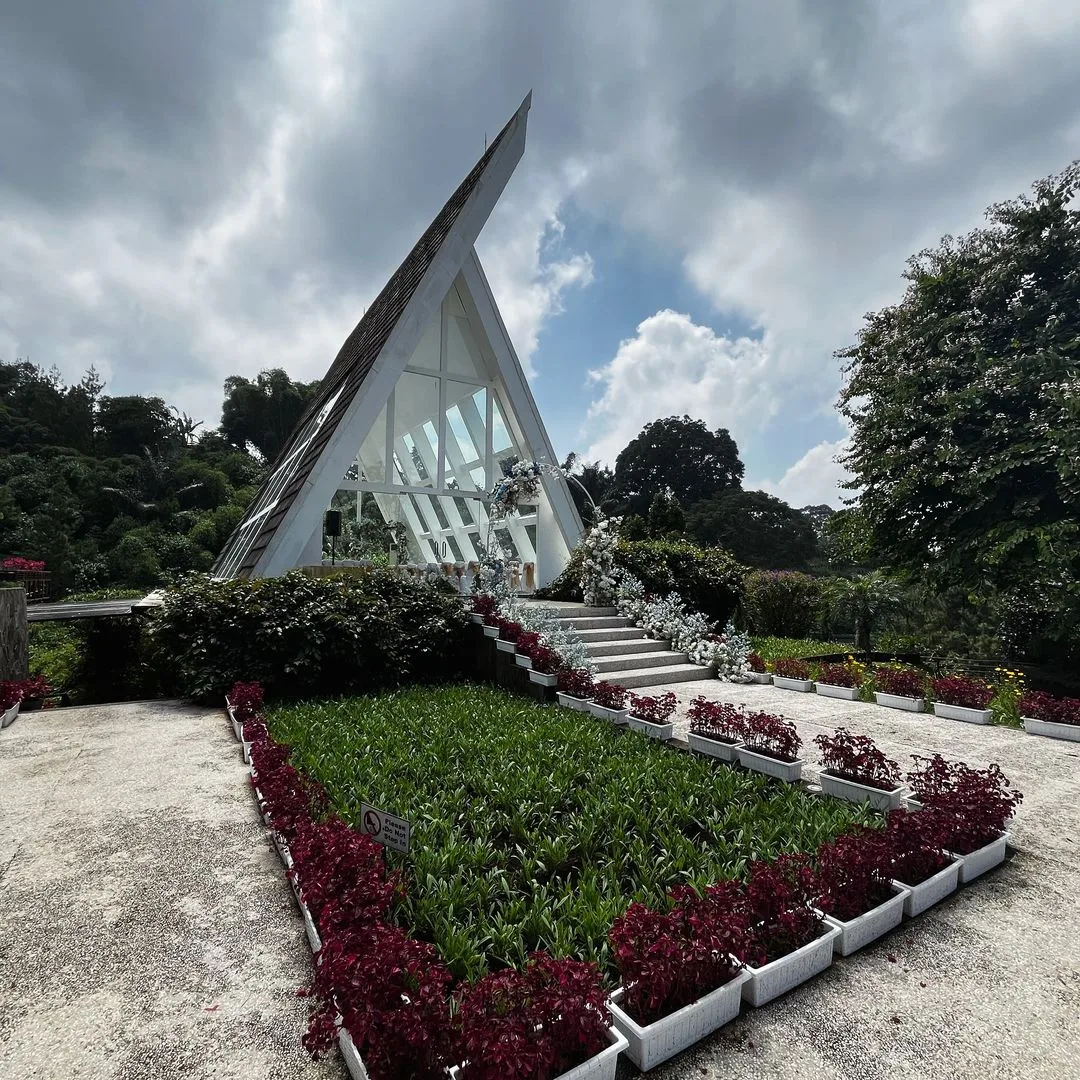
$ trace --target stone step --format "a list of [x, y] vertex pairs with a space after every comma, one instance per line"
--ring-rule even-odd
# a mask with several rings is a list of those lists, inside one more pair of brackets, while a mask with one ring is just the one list
[[563, 618], [561, 622], [569, 628], [581, 630], [615, 628], [625, 628], [633, 625], [629, 619], [617, 616], [591, 616]]
[[629, 689], [655, 688], [661, 693], [666, 685], [681, 682], [694, 681], [709, 678], [709, 669], [694, 664], [679, 664], [666, 667], [649, 668], [612, 673], [606, 680]]
[[625, 627], [589, 629], [577, 630], [578, 635], [587, 645], [619, 641], [638, 640], [648, 637], [643, 629], [633, 626]]
[[688, 656], [684, 653], [678, 653], [665, 650], [651, 653], [627, 655], [617, 655], [598, 658], [595, 662], [598, 670], [604, 678], [609, 673], [625, 671], [635, 671], [648, 668], [677, 666], [688, 662]]
[[537, 603], [528, 605], [543, 610], [549, 614], [561, 619], [605, 617], [611, 617], [618, 616], [618, 610], [613, 607], [587, 607], [581, 604], [571, 604], [561, 605], [553, 603]]
[[650, 653], [668, 650], [668, 642], [644, 637], [636, 639], [589, 641], [585, 644], [590, 655], [595, 658], [609, 656]]

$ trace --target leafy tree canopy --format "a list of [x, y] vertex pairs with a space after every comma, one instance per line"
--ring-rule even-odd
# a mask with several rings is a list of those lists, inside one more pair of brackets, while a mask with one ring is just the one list
[[702, 545], [723, 547], [741, 562], [751, 566], [775, 569], [803, 569], [816, 556], [818, 547], [814, 526], [807, 516], [781, 500], [762, 491], [733, 490], [700, 502], [692, 507], [687, 519], [689, 532]]
[[283, 369], [273, 369], [259, 374], [254, 381], [238, 376], [232, 376], [225, 380], [225, 399], [222, 413], [221, 434], [231, 445], [243, 449], [249, 444], [257, 449], [267, 463], [272, 462], [277, 456], [318, 387], [318, 380], [308, 383], [294, 382]]

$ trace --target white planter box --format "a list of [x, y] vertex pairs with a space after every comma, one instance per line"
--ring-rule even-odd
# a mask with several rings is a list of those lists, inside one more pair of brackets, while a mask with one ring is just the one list
[[846, 700], [857, 700], [861, 689], [857, 687], [847, 687], [817, 682], [815, 685], [817, 695]]
[[522, 654], [517, 654], [515, 657], [515, 661], [518, 666], [528, 669], [532, 667], [532, 661], [530, 657]]
[[643, 1073], [684, 1050], [735, 1018], [739, 1012], [743, 985], [750, 979], [749, 971], [743, 970], [727, 983], [688, 1005], [645, 1026], [638, 1025], [619, 1005], [624, 993], [621, 987], [613, 992], [607, 1003], [615, 1024], [626, 1040], [628, 1057]]
[[20, 704], [21, 703], [17, 702], [4, 712], [0, 718], [0, 728], [5, 728], [11, 725], [19, 714]]
[[617, 726], [622, 726], [626, 724], [629, 712], [629, 708], [617, 709], [612, 709], [601, 706], [592, 701], [588, 701], [588, 711], [596, 718], [607, 721]]
[[768, 672], [749, 672], [749, 678], [751, 682], [761, 684], [771, 684], [772, 680], [772, 675]]
[[274, 845], [281, 860], [286, 870], [292, 869], [293, 863], [292, 857], [286, 842], [277, 833], [272, 831], [271, 834]]
[[475, 613], [470, 613], [469, 617], [471, 621], [479, 625], [483, 625], [484, 617], [483, 615]]
[[513, 654], [516, 652], [516, 647], [514, 643], [500, 639], [496, 639], [495, 643], [498, 651]]
[[738, 750], [741, 745], [741, 742], [728, 743], [690, 732], [687, 736], [689, 744], [693, 750], [726, 762], [738, 762]]
[[965, 884], [973, 880], [982, 874], [1003, 862], [1005, 856], [1006, 846], [1009, 839], [1009, 833], [1005, 832], [996, 840], [966, 855], [951, 853], [961, 861], [959, 880], [961, 884]]
[[920, 884], [911, 885], [899, 880], [893, 883], [909, 890], [909, 895], [905, 898], [904, 913], [909, 918], [920, 914], [956, 890], [961, 866], [960, 860], [956, 860]]
[[1039, 720], [1034, 718], [1021, 718], [1026, 731], [1031, 734], [1043, 736], [1070, 741], [1080, 741], [1080, 725], [1058, 723]]
[[251, 764], [250, 751], [252, 744], [250, 741], [242, 741], [242, 745], [243, 759], [246, 764]]
[[800, 778], [805, 759], [798, 759], [794, 762], [785, 762], [747, 749], [744, 745], [740, 745], [737, 752], [739, 762], [745, 767], [754, 771], [789, 782], [797, 782]]
[[924, 699], [907, 697], [877, 692], [874, 693], [876, 703], [883, 706], [914, 712], [923, 712], [925, 707]]
[[557, 685], [558, 678], [557, 674], [550, 674], [539, 672], [530, 667], [529, 672], [530, 681], [536, 684], [547, 687], [553, 687]]
[[351, 1080], [371, 1080], [362, 1059], [351, 1037], [345, 1029], [341, 1027], [338, 1038], [339, 1048]]
[[243, 726], [241, 722], [235, 718], [235, 713], [230, 709], [230, 717], [234, 734], [237, 741], [242, 742], [243, 740]]
[[[627, 1049], [627, 1039], [616, 1027], [612, 1026], [607, 1029], [609, 1045], [598, 1054], [554, 1078], [554, 1080], [615, 1080], [618, 1057], [620, 1053]], [[460, 1066], [454, 1066], [449, 1069], [450, 1080], [456, 1080], [460, 1073]], [[358, 1080], [357, 1074], [353, 1074], [354, 1080]]]
[[934, 715], [942, 717], [977, 724], [987, 725], [991, 723], [992, 710], [988, 709], [980, 709], [951, 705], [939, 702], [933, 702]]
[[499, 629], [497, 626], [493, 626], [483, 625], [483, 632], [486, 637], [498, 639]]
[[660, 740], [669, 740], [674, 734], [674, 722], [654, 723], [638, 718], [629, 713], [626, 722], [631, 729], [645, 734], [650, 737]]
[[828, 795], [855, 803], [869, 803], [874, 809], [885, 811], [899, 807], [906, 786], [902, 785], [890, 790], [881, 789], [851, 781], [831, 774], [827, 771], [821, 771], [819, 778], [823, 792]]
[[556, 697], [559, 705], [575, 711], [590, 712], [588, 699], [575, 697], [561, 692], [557, 692]]
[[811, 680], [804, 680], [788, 678], [772, 675], [772, 682], [775, 687], [788, 690], [800, 692], [809, 692], [813, 689], [813, 684]]
[[832, 962], [834, 945], [840, 934], [840, 928], [824, 924], [820, 935], [812, 941], [798, 949], [761, 967], [748, 967], [750, 977], [743, 985], [743, 999], [753, 1007], [759, 1007], [792, 989], [829, 967]]
[[842, 956], [848, 956], [880, 937], [901, 923], [904, 911], [905, 900], [911, 891], [906, 887], [893, 883], [894, 896], [880, 905], [849, 921], [842, 921], [826, 914], [826, 922], [840, 929], [840, 937], [836, 940], [835, 949]]

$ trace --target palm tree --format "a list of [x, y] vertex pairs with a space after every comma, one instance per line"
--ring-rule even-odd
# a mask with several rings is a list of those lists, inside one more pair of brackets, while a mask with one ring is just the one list
[[855, 627], [855, 647], [857, 651], [871, 652], [871, 634], [882, 619], [899, 607], [902, 602], [902, 592], [897, 582], [876, 570], [851, 579], [839, 578], [833, 582], [830, 588], [832, 605], [835, 612], [852, 617]]

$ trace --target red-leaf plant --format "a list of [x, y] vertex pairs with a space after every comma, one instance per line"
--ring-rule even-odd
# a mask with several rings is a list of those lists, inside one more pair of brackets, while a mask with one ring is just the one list
[[558, 673], [563, 664], [561, 658], [553, 649], [541, 644], [536, 644], [527, 655], [531, 658], [532, 669], [541, 674], [549, 675]]
[[735, 743], [742, 740], [745, 726], [745, 716], [741, 709], [727, 702], [711, 701], [701, 695], [692, 700], [688, 712], [691, 733], [720, 742]]
[[540, 647], [541, 641], [539, 633], [523, 630], [518, 635], [516, 641], [516, 651], [530, 658], [533, 651]]
[[850, 688], [860, 687], [862, 679], [859, 672], [849, 665], [840, 663], [827, 663], [820, 666], [817, 682], [825, 685]]
[[1076, 725], [1080, 725], [1080, 698], [1060, 698], [1042, 691], [1034, 691], [1023, 695], [1020, 702], [1020, 716], [1045, 722]]
[[563, 669], [558, 672], [557, 690], [568, 696], [585, 700], [591, 699], [595, 691], [595, 686], [593, 678], [589, 672], [582, 669]]
[[876, 691], [895, 696], [920, 699], [925, 696], [925, 676], [923, 672], [912, 668], [879, 668], [874, 671], [874, 686]]
[[890, 880], [890, 850], [879, 830], [865, 829], [858, 832], [840, 835], [830, 842], [823, 843], [817, 851], [817, 872], [823, 895], [831, 902], [830, 914], [842, 921], [850, 921], [885, 902], [893, 895]]
[[887, 791], [895, 790], [900, 785], [900, 770], [897, 762], [887, 757], [868, 736], [854, 735], [844, 728], [838, 728], [833, 735], [817, 735], [814, 740], [821, 752], [821, 764], [833, 775], [852, 782]]
[[516, 644], [523, 632], [523, 627], [516, 621], [500, 617], [496, 617], [494, 625], [498, 625], [499, 631], [498, 636], [500, 640]]
[[747, 713], [744, 720], [742, 739], [746, 750], [789, 763], [796, 761], [802, 742], [793, 724], [781, 717], [764, 712]]
[[893, 878], [907, 885], [918, 885], [945, 867], [951, 861], [944, 849], [945, 831], [943, 823], [935, 813], [927, 810], [913, 811], [897, 808], [888, 812], [881, 836], [887, 846], [890, 859], [890, 872]]
[[262, 710], [264, 699], [264, 690], [258, 682], [249, 682], [237, 681], [229, 691], [228, 700], [233, 709], [235, 717], [241, 722], [253, 717]]
[[366, 1064], [370, 1080], [445, 1080], [446, 1066], [452, 1062], [448, 989], [453, 977], [432, 945], [409, 937], [400, 928], [377, 921], [364, 929], [328, 937], [319, 953], [312, 985], [300, 993], [314, 999], [304, 1046], [316, 1057], [330, 1050], [336, 1042], [338, 1013]]
[[21, 703], [22, 699], [22, 682], [14, 680], [5, 680], [0, 683], [0, 712], [6, 712], [15, 705]]
[[300, 825], [320, 816], [327, 811], [328, 801], [322, 785], [311, 779], [286, 762], [277, 763], [282, 748], [269, 738], [252, 745], [252, 760], [256, 772], [251, 781], [258, 790], [262, 806], [270, 822], [271, 827], [291, 845]]
[[811, 671], [808, 663], [800, 659], [784, 658], [775, 661], [773, 667], [773, 674], [782, 678], [807, 681], [811, 679]]
[[782, 854], [773, 861], [756, 861], [751, 864], [746, 889], [746, 898], [752, 934], [760, 949], [760, 956], [752, 962], [758, 965], [772, 961], [792, 952], [814, 940], [820, 933], [823, 922], [821, 911], [829, 911], [830, 899], [822, 895], [822, 889], [809, 857], [801, 854]]
[[47, 564], [43, 561], [28, 559], [16, 556], [12, 556], [4, 559], [0, 564], [0, 570], [28, 572], [41, 572], [45, 570]]
[[638, 719], [658, 725], [665, 723], [674, 712], [677, 706], [677, 695], [673, 692], [668, 692], [658, 696], [646, 696], [630, 695], [631, 715]]
[[531, 955], [523, 972], [508, 968], [485, 976], [473, 985], [463, 987], [457, 996], [454, 1030], [454, 1056], [464, 1062], [457, 1075], [462, 1080], [550, 1080], [596, 1055], [609, 1043], [606, 1034], [609, 1023], [602, 980], [596, 965], [572, 959], [556, 959], [541, 951]]
[[732, 881], [723, 881], [706, 888], [701, 896], [688, 885], [671, 889], [672, 908], [667, 912], [654, 911], [636, 901], [615, 922], [608, 936], [625, 993], [620, 1005], [637, 1023], [648, 1024], [679, 1009], [732, 980], [744, 961], [759, 961], [762, 953], [749, 934], [750, 917], [742, 885]]
[[0, 710], [6, 711], [15, 705], [24, 701], [34, 701], [42, 699], [49, 695], [51, 688], [44, 676], [39, 675], [23, 680], [6, 680], [0, 684]]
[[471, 611], [482, 616], [494, 615], [497, 611], [497, 602], [495, 598], [489, 594], [478, 593], [472, 597]]
[[917, 798], [927, 810], [935, 813], [944, 832], [943, 843], [947, 850], [960, 854], [968, 854], [996, 840], [1005, 830], [1006, 823], [1022, 800], [1022, 794], [1016, 790], [997, 764], [992, 764], [985, 770], [974, 769], [961, 762], [948, 762], [940, 754], [929, 758], [913, 755], [917, 769], [907, 775]]
[[931, 688], [934, 701], [949, 705], [985, 711], [994, 695], [994, 690], [985, 681], [961, 675], [950, 675], [940, 678], [936, 678], [931, 681]]
[[606, 709], [620, 710], [626, 707], [627, 690], [622, 686], [604, 681], [599, 681], [594, 686], [592, 700], [596, 705]]
[[747, 663], [751, 671], [757, 673], [763, 673], [767, 670], [765, 662], [760, 655], [755, 652], [750, 652], [747, 656]]

